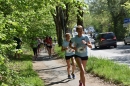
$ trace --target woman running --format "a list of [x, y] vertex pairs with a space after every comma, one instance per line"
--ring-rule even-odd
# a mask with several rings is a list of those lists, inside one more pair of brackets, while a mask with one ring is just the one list
[[[65, 36], [65, 40], [63, 41], [62, 48], [62, 49], [60, 50], [65, 51], [65, 57], [67, 65], [68, 79], [72, 79], [71, 78], [75, 79], [75, 73], [74, 75], [75, 65], [74, 60], [75, 62], [74, 57], [75, 52], [74, 49], [69, 48], [70, 37], [70, 33], [66, 33]], [[72, 66], [72, 73], [70, 73], [70, 67], [71, 65], [70, 60], [71, 58]], [[72, 78], [71, 76], [72, 74]]]
[[48, 36], [47, 36], [46, 40], [47, 44], [47, 48], [49, 56], [49, 58], [52, 58], [52, 51], [51, 53], [52, 49], [51, 51], [52, 47], [52, 38]]
[[32, 59], [34, 60], [35, 58], [35, 61], [38, 55], [37, 50], [37, 46], [38, 42], [37, 44], [37, 38], [32, 38], [31, 45], [31, 47], [33, 50], [34, 55]]
[[[69, 46], [73, 49], [75, 50], [75, 59], [77, 63], [80, 70], [80, 75], [79, 86], [86, 86], [85, 83], [85, 73], [86, 65], [88, 58], [88, 52], [87, 47], [92, 48], [92, 45], [88, 37], [89, 36], [84, 35], [83, 32], [83, 27], [80, 25], [79, 24], [76, 28], [76, 30], [78, 34], [78, 35], [75, 36], [70, 42]], [[72, 42], [76, 43], [75, 44], [75, 47], [71, 46]]]

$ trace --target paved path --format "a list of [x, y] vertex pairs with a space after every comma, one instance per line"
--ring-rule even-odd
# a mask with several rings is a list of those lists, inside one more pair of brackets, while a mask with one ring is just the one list
[[[47, 53], [45, 53], [42, 51], [39, 56], [36, 62], [35, 60], [33, 63], [33, 68], [39, 75], [43, 80], [45, 83], [45, 85], [43, 86], [79, 86], [79, 72], [77, 67], [76, 74], [76, 79], [67, 79], [67, 75], [66, 66], [65, 60], [59, 59], [55, 57], [54, 57], [50, 59], [48, 57]], [[86, 86], [116, 86], [112, 84], [109, 84], [105, 82], [97, 77], [93, 77], [91, 74], [87, 74], [86, 72]]]

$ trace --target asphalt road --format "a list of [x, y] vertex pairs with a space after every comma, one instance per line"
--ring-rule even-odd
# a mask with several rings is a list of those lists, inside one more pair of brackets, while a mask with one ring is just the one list
[[130, 66], [130, 44], [128, 45], [124, 45], [123, 41], [119, 42], [117, 42], [117, 48], [112, 47], [108, 48], [98, 49], [94, 49], [94, 47], [93, 45], [93, 49], [90, 50], [89, 48], [89, 55], [94, 56], [99, 58], [103, 58], [113, 60], [116, 62], [123, 64], [126, 64]]

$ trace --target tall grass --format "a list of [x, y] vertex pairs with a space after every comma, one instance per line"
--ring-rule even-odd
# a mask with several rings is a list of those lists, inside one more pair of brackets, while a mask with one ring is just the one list
[[112, 61], [99, 58], [93, 57], [91, 57], [91, 59], [90, 57], [86, 67], [88, 72], [89, 72], [95, 75], [105, 79], [106, 80], [110, 81], [117, 84], [122, 84], [128, 86], [130, 86], [130, 68], [126, 65], [121, 65]]
[[65, 54], [66, 53], [61, 51], [61, 47], [58, 47], [58, 45], [55, 45], [54, 49], [55, 53], [59, 56], [57, 57], [64, 58]]
[[10, 82], [13, 81], [12, 83], [15, 83], [15, 85], [10, 85], [13, 86], [44, 86], [44, 83], [42, 79], [40, 78], [39, 78], [38, 74], [34, 71], [32, 67], [33, 67], [32, 62], [32, 51], [30, 51], [28, 47], [24, 48], [23, 47], [23, 51], [27, 52], [26, 53], [22, 54], [20, 59], [13, 59], [9, 60], [9, 63], [8, 61], [7, 65], [11, 70], [16, 71], [15, 75], [17, 78], [17, 80], [10, 80]]
[[[101, 78], [109, 82], [110, 82], [123, 86], [130, 86], [130, 69], [127, 65], [123, 65], [116, 63], [113, 61], [108, 60], [94, 57], [92, 56], [90, 56], [88, 61], [87, 64], [86, 69], [88, 73], [92, 73], [92, 74]], [[62, 58], [64, 58], [64, 53], [60, 51], [61, 47], [55, 46], [55, 50], [54, 48], [55, 51], [58, 55], [59, 56]]]

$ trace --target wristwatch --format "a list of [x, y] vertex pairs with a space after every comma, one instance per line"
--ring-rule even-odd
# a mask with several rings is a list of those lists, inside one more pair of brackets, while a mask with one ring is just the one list
[[87, 41], [86, 44], [84, 45], [87, 45]]

